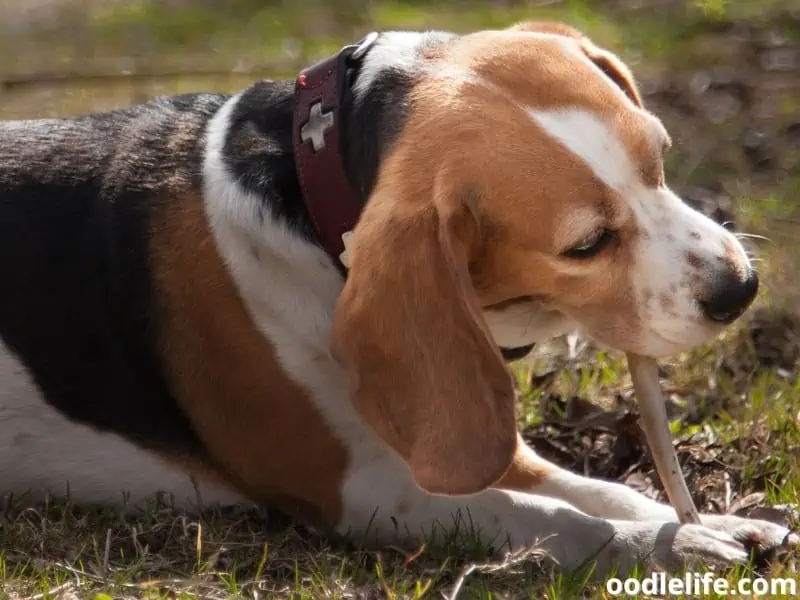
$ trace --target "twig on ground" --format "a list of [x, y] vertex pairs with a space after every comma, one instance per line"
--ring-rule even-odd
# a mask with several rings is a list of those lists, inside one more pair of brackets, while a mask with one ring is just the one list
[[543, 558], [546, 554], [543, 550], [537, 547], [532, 547], [517, 552], [509, 553], [501, 562], [476, 563], [472, 563], [463, 568], [456, 581], [452, 589], [450, 594], [445, 596], [446, 600], [456, 600], [467, 578], [474, 573], [492, 573], [508, 570], [522, 563], [534, 558]]
[[45, 598], [57, 598], [71, 589], [75, 585], [71, 580], [48, 590], [26, 597], [25, 600], [42, 600]]

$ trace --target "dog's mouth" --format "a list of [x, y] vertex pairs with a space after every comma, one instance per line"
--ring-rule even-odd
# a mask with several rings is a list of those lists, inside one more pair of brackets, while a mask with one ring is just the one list
[[529, 354], [534, 347], [534, 344], [512, 348], [499, 347], [505, 361], [510, 362], [522, 359]]

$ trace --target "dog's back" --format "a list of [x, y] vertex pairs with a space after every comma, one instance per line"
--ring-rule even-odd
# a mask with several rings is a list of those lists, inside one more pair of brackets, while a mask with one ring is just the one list
[[76, 187], [94, 193], [86, 193], [87, 199], [103, 193], [106, 197], [125, 191], [155, 191], [167, 184], [175, 184], [173, 174], [183, 177], [196, 175], [201, 156], [203, 131], [208, 120], [224, 102], [225, 96], [208, 93], [158, 98], [146, 103], [109, 112], [64, 119], [0, 121], [0, 189], [5, 203], [9, 193], [36, 193], [36, 189], [51, 191], [68, 188], [73, 194]]
[[[119, 432], [150, 447], [167, 439], [183, 451], [198, 444], [184, 416], [170, 399], [156, 350], [156, 319], [159, 308], [153, 293], [148, 239], [162, 208], [175, 194], [190, 191], [199, 183], [205, 125], [224, 100], [221, 96], [199, 95], [166, 98], [123, 110], [71, 119], [0, 122], [0, 331], [2, 358], [0, 378], [0, 455], [24, 460], [26, 439], [37, 435], [35, 428], [17, 436], [17, 431], [46, 422], [41, 413], [54, 407], [70, 419]], [[1, 460], [0, 471], [23, 468]], [[22, 376], [35, 380], [36, 387], [22, 384]]]

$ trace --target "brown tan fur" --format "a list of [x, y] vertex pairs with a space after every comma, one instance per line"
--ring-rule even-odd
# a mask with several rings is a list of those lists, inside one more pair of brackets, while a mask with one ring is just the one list
[[171, 388], [205, 446], [214, 465], [230, 480], [256, 500], [272, 502], [290, 514], [326, 525], [338, 522], [342, 510], [338, 489], [348, 463], [348, 454], [316, 411], [306, 392], [289, 378], [279, 364], [270, 342], [258, 332], [216, 251], [200, 197], [188, 193], [165, 204], [163, 217], [153, 224], [152, 253], [155, 278], [163, 305], [163, 356], [168, 366]]
[[493, 487], [493, 488], [524, 492], [529, 492], [546, 480], [553, 470], [552, 466], [539, 458], [528, 448], [524, 439], [518, 434], [517, 439], [517, 449], [510, 467], [503, 477]]

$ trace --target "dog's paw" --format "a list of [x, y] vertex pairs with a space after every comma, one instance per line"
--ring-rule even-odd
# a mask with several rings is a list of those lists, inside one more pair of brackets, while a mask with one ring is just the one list
[[[752, 564], [757, 570], [771, 561], [779, 548], [790, 548], [800, 543], [799, 537], [782, 525], [765, 521], [731, 516], [701, 515], [704, 524], [682, 524], [672, 521], [607, 521], [593, 533], [591, 528], [587, 528], [581, 540], [569, 539], [569, 543], [563, 545], [567, 560], [561, 564], [570, 569], [592, 563], [595, 577], [607, 577], [611, 572], [622, 577], [639, 564], [647, 569], [656, 568], [675, 574], [688, 570], [697, 571], [724, 569], [738, 565]], [[608, 525], [614, 527], [610, 539]]]
[[[631, 560], [641, 562], [650, 567], [657, 567], [668, 572], [676, 573], [692, 568], [696, 570], [702, 568], [721, 568], [746, 563], [748, 559], [748, 551], [743, 543], [724, 531], [718, 531], [702, 525], [687, 524], [683, 525], [673, 522], [620, 522], [616, 522], [615, 548], [610, 549], [623, 573], [632, 565]], [[627, 557], [619, 554], [627, 551]]]
[[704, 526], [719, 532], [724, 532], [743, 545], [747, 551], [751, 554], [756, 566], [760, 566], [771, 560], [777, 550], [800, 546], [800, 537], [782, 524], [764, 520], [752, 519], [728, 515], [702, 515], [701, 519]]
[[716, 530], [700, 525], [689, 524], [685, 525], [671, 524], [662, 526], [656, 537], [654, 545], [653, 562], [658, 566], [668, 571], [674, 572], [692, 568], [725, 567], [745, 563], [748, 558], [747, 548], [742, 542], [726, 532]]

